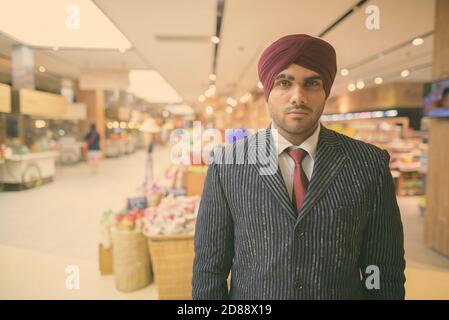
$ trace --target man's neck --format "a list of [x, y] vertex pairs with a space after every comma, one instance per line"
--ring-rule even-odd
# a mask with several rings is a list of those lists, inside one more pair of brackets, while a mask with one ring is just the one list
[[298, 146], [301, 144], [310, 137], [314, 133], [317, 128], [319, 124], [318, 122], [317, 124], [308, 131], [306, 132], [295, 134], [289, 133], [280, 128], [279, 129], [273, 121], [272, 124], [273, 128], [277, 130], [279, 134], [287, 140], [294, 145]]

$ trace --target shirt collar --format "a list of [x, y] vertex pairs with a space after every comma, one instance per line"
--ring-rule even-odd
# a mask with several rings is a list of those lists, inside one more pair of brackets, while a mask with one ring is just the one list
[[320, 130], [321, 130], [321, 126], [319, 122], [317, 127], [310, 137], [309, 137], [302, 143], [298, 146], [294, 145], [290, 142], [278, 132], [278, 136], [277, 147], [278, 156], [280, 156], [283, 151], [288, 148], [292, 147], [296, 148], [300, 148], [306, 151], [310, 155], [313, 160], [315, 160], [316, 151], [318, 143]]

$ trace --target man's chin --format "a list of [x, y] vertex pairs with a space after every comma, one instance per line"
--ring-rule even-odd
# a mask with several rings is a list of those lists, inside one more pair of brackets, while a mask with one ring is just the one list
[[301, 124], [301, 125], [296, 124], [294, 125], [284, 125], [282, 128], [283, 132], [284, 130], [285, 132], [293, 135], [298, 134], [298, 135], [303, 134], [309, 131], [310, 130], [310, 126], [305, 124]]

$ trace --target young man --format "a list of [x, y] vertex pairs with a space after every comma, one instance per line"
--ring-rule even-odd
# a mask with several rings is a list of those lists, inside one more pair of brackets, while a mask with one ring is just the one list
[[[369, 144], [346, 137], [320, 125], [319, 120], [336, 74], [336, 56], [334, 48], [328, 42], [306, 35], [301, 34], [282, 37], [264, 50], [259, 62], [258, 69], [272, 121], [271, 127], [223, 149], [213, 157], [215, 161], [209, 167], [197, 220], [195, 240], [195, 258], [193, 270], [193, 299], [404, 299], [405, 293], [403, 230], [392, 178], [389, 169], [389, 156], [387, 152]], [[243, 142], [245, 153], [244, 163], [229, 164], [229, 153], [235, 152]], [[229, 293], [227, 285], [229, 271], [233, 277]], [[267, 146], [270, 155], [267, 162], [265, 149], [259, 149], [260, 145]]]

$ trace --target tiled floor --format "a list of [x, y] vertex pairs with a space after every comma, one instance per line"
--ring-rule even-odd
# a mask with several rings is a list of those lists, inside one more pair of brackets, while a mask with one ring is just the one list
[[[114, 276], [100, 276], [98, 269], [98, 244], [100, 233], [99, 224], [102, 212], [107, 208], [118, 209], [122, 207], [126, 197], [137, 194], [137, 188], [143, 180], [144, 173], [145, 153], [141, 151], [134, 154], [115, 159], [108, 159], [103, 162], [100, 173], [92, 176], [84, 163], [71, 167], [59, 167], [54, 182], [32, 190], [0, 193], [0, 299], [157, 299], [156, 286], [153, 284], [137, 292], [125, 293], [115, 290]], [[407, 267], [407, 299], [449, 299], [449, 259], [424, 247], [422, 239], [423, 218], [419, 216], [416, 197], [399, 198], [405, 231]], [[66, 266], [77, 265], [80, 271], [80, 290], [70, 290], [66, 289]], [[158, 147], [155, 151], [155, 171], [159, 172], [169, 164], [169, 152], [167, 148]]]

